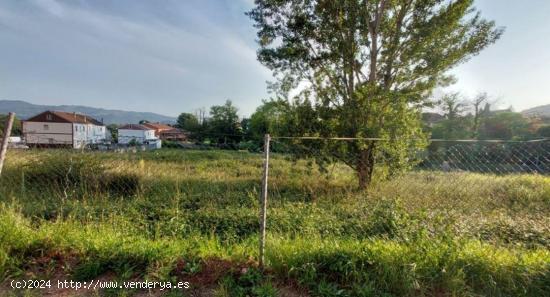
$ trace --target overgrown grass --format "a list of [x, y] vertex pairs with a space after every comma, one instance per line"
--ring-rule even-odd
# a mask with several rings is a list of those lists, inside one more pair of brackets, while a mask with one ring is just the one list
[[387, 180], [377, 180], [368, 192], [356, 191], [353, 172], [343, 166], [335, 166], [324, 175], [305, 161], [294, 163], [276, 154], [271, 162], [267, 256], [268, 272], [262, 273], [254, 269], [258, 243], [258, 202], [262, 161], [260, 155], [240, 152], [165, 150], [132, 154], [44, 151], [10, 151], [0, 182], [0, 278], [5, 279], [21, 277], [32, 271], [36, 276], [56, 272], [61, 268], [74, 279], [92, 279], [109, 273], [121, 279], [141, 278], [167, 280], [190, 278], [202, 272], [210, 274], [209, 259], [222, 259], [235, 268], [220, 273], [214, 294], [221, 296], [274, 296], [281, 284], [294, 284], [316, 296], [548, 296], [550, 291], [550, 178], [536, 175], [515, 175], [499, 176], [469, 173], [412, 172]]

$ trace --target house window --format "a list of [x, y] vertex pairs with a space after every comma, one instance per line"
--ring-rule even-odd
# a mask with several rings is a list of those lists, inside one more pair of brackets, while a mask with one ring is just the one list
[[47, 114], [46, 117], [46, 118], [48, 121], [52, 121], [53, 119], [51, 114]]
[[49, 130], [49, 125], [44, 125], [43, 128], [45, 131]]

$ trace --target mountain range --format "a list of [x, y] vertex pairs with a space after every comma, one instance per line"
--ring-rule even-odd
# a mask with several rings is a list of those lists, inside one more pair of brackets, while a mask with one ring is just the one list
[[117, 110], [106, 109], [74, 105], [41, 105], [29, 103], [24, 101], [12, 100], [0, 100], [0, 114], [4, 114], [10, 112], [15, 112], [18, 118], [24, 120], [42, 112], [48, 110], [62, 111], [69, 112], [74, 112], [88, 115], [107, 124], [135, 124], [142, 120], [146, 120], [150, 122], [171, 123], [175, 123], [176, 118], [159, 114], [148, 112], [141, 112]]
[[550, 104], [546, 104], [548, 105], [543, 105], [535, 107], [522, 111], [522, 114], [529, 116], [537, 116], [550, 117]]
[[[157, 122], [170, 124], [176, 122], [176, 118], [159, 114], [148, 112], [142, 112], [115, 110], [75, 105], [41, 105], [29, 103], [24, 101], [12, 100], [0, 100], [0, 114], [4, 114], [10, 112], [15, 112], [19, 118], [24, 120], [46, 110], [52, 110], [70, 112], [74, 112], [88, 115], [107, 124], [130, 124], [137, 123], [142, 120], [146, 120], [150, 122]], [[550, 104], [534, 107], [520, 112], [527, 116], [537, 116], [550, 117]]]

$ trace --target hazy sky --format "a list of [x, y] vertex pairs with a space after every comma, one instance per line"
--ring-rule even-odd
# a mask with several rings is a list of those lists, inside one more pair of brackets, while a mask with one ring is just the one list
[[[244, 115], [250, 114], [267, 96], [265, 81], [271, 79], [271, 73], [256, 61], [255, 31], [250, 20], [242, 13], [252, 7], [252, 0], [163, 0], [159, 1], [113, 0], [0, 0], [0, 99], [23, 100], [40, 104], [69, 104], [140, 111], [150, 111], [174, 116], [181, 112], [223, 103], [225, 99], [232, 99]], [[501, 106], [513, 105], [516, 111], [542, 104], [550, 104], [550, 0], [481, 0], [476, 3], [485, 17], [496, 20], [497, 24], [507, 28], [501, 40], [464, 65], [454, 70], [459, 80], [453, 88], [471, 96], [483, 90], [499, 100]]]

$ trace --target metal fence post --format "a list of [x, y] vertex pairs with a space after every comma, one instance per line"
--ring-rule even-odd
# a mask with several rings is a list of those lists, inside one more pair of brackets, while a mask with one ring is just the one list
[[262, 188], [260, 200], [261, 201], [260, 214], [260, 239], [259, 262], [260, 268], [263, 269], [264, 267], [265, 242], [266, 232], [267, 205], [268, 176], [269, 168], [269, 161], [270, 139], [270, 135], [266, 134], [264, 137], [264, 158], [263, 171]]
[[7, 150], [8, 145], [15, 116], [15, 113], [11, 112], [10, 112], [6, 123], [4, 129], [3, 135], [3, 139], [0, 148], [0, 174], [1, 174], [5, 157]]

